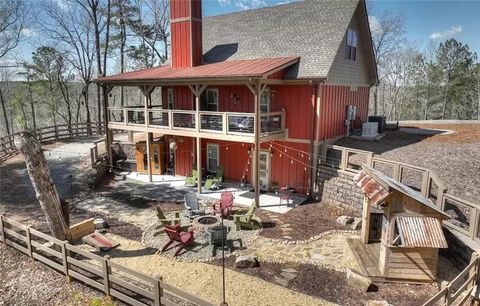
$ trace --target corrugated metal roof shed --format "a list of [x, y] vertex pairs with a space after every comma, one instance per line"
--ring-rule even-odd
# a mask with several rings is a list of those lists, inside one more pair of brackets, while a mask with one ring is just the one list
[[441, 222], [437, 218], [418, 216], [396, 216], [396, 224], [403, 243], [400, 247], [411, 248], [417, 247], [434, 248], [448, 248], [447, 242], [443, 233]]
[[178, 68], [174, 69], [169, 65], [162, 66], [129, 72], [100, 78], [96, 81], [101, 83], [118, 82], [158, 80], [193, 79], [207, 78], [212, 79], [222, 79], [238, 77], [261, 77], [277, 71], [283, 67], [287, 67], [299, 61], [299, 57], [281, 57], [279, 58], [269, 58], [249, 60], [227, 61], [185, 68]]

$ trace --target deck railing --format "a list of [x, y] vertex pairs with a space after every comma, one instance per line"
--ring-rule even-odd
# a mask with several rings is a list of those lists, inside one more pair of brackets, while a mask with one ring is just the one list
[[442, 289], [435, 295], [422, 305], [427, 306], [442, 305], [446, 306], [453, 305], [465, 305], [471, 295], [473, 290], [478, 282], [478, 277], [480, 262], [480, 253], [473, 253], [470, 264]]
[[[143, 306], [152, 305], [158, 306], [163, 305], [172, 306], [190, 304], [204, 306], [214, 306], [211, 303], [164, 282], [161, 277], [153, 277], [131, 269], [110, 260], [107, 256], [103, 257], [86, 251], [65, 241], [60, 240], [0, 215], [0, 241], [7, 245], [48, 266], [65, 275], [68, 281], [75, 279], [84, 283], [102, 292], [109, 297], [115, 298], [129, 305]], [[175, 302], [170, 299], [165, 298], [166, 295], [175, 297]]]
[[444, 222], [448, 227], [468, 236], [472, 239], [480, 240], [480, 206], [448, 193], [444, 183], [431, 170], [424, 168], [404, 163], [393, 161], [375, 156], [373, 152], [332, 145], [324, 144], [322, 150], [319, 164], [324, 167], [333, 168], [344, 171], [354, 173], [360, 171], [362, 163], [368, 165], [401, 182], [415, 190], [431, 200], [440, 209], [450, 215], [451, 219]]
[[[90, 124], [84, 123], [77, 123], [69, 125], [66, 124], [39, 128], [31, 132], [35, 134], [39, 142], [44, 143], [50, 141], [62, 140], [80, 136], [99, 135], [103, 134], [103, 123], [90, 122]], [[15, 154], [18, 150], [15, 143], [15, 139], [20, 135], [20, 131], [0, 138], [0, 161], [2, 161], [12, 154]]]
[[[199, 111], [197, 119], [197, 112], [189, 110], [178, 110], [146, 109], [129, 107], [127, 108], [109, 107], [108, 112], [111, 123], [129, 126], [144, 126], [162, 129], [196, 131], [211, 133], [218, 133], [228, 135], [252, 135], [254, 132], [254, 113], [219, 112]], [[261, 121], [261, 134], [271, 134], [280, 133], [285, 130], [285, 112], [271, 112], [260, 115]], [[147, 117], [147, 123], [144, 122]]]

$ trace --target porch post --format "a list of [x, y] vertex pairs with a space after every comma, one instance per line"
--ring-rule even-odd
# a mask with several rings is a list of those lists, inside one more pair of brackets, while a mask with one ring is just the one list
[[[201, 85], [197, 84], [195, 85], [188, 85], [195, 97], [195, 111], [196, 111], [195, 115], [196, 131], [198, 135], [200, 128], [200, 113], [199, 115], [200, 107], [200, 97], [207, 85]], [[196, 158], [198, 178], [197, 189], [197, 193], [201, 195], [202, 189], [202, 168], [201, 163], [202, 159], [201, 154], [201, 138], [197, 135], [196, 140]]]
[[260, 203], [259, 196], [260, 198], [259, 173], [260, 151], [260, 134], [261, 130], [260, 111], [260, 100], [262, 92], [266, 89], [266, 84], [261, 84], [260, 80], [252, 85], [249, 84], [247, 85], [251, 91], [254, 95], [254, 110], [255, 108], [254, 125], [254, 169], [253, 173], [254, 177], [255, 201], [256, 206], [259, 207]]
[[148, 109], [150, 108], [151, 104], [151, 94], [155, 87], [151, 86], [144, 86], [139, 89], [141, 89], [144, 96], [144, 110], [145, 130], [146, 144], [147, 160], [148, 178], [149, 182], [153, 182], [152, 175], [151, 156], [150, 151], [151, 143], [153, 139], [153, 134], [148, 132], [148, 126], [149, 116]]
[[113, 171], [113, 164], [112, 143], [112, 137], [113, 133], [111, 131], [108, 126], [109, 121], [108, 114], [108, 96], [111, 91], [114, 87], [109, 85], [105, 85], [104, 84], [102, 92], [103, 90], [104, 116], [104, 120], [105, 138], [107, 155], [109, 171]]

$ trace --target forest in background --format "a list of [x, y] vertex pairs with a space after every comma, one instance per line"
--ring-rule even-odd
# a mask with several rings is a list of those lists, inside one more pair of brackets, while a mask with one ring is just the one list
[[[100, 76], [160, 65], [169, 59], [169, 0], [84, 0], [42, 1], [33, 6], [25, 0], [2, 0], [0, 6], [0, 135], [57, 124], [67, 124], [102, 121], [102, 93], [92, 81]], [[480, 119], [480, 65], [476, 53], [463, 43], [451, 38], [422, 50], [412, 42], [407, 41], [405, 37], [406, 20], [403, 15], [386, 11], [371, 21], [372, 37], [379, 75], [379, 85], [371, 88], [371, 101], [370, 114], [386, 115], [387, 120], [459, 119]], [[113, 90], [110, 100], [111, 105], [119, 106], [141, 104], [142, 98], [139, 89], [118, 87]], [[27, 40], [34, 50], [30, 60], [20, 60], [20, 47]], [[158, 99], [159, 89], [154, 92], [154, 102]]]

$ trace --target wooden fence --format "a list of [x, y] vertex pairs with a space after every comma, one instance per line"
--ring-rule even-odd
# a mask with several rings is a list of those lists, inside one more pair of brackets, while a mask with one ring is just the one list
[[[101, 135], [103, 132], [103, 123], [91, 122], [90, 124], [84, 123], [77, 123], [70, 125], [59, 125], [40, 128], [33, 131], [39, 141], [43, 143], [45, 142], [71, 138], [80, 136], [97, 135]], [[15, 153], [17, 150], [15, 143], [15, 139], [19, 136], [20, 132], [12, 134], [0, 138], [0, 162], [5, 159], [11, 154]]]
[[472, 294], [476, 284], [478, 284], [478, 277], [480, 262], [480, 253], [473, 253], [470, 264], [458, 275], [442, 289], [425, 303], [422, 305], [425, 306], [442, 305], [446, 306], [453, 305], [464, 305]]
[[[0, 241], [60, 272], [66, 276], [68, 282], [73, 278], [101, 291], [109, 297], [115, 298], [130, 305], [141, 306], [153, 305], [158, 306], [162, 305], [169, 306], [186, 305], [214, 306], [213, 304], [166, 283], [159, 277], [154, 277], [143, 274], [112, 261], [107, 257], [103, 257], [86, 251], [65, 241], [60, 240], [0, 215]], [[174, 297], [166, 300], [165, 295]]]
[[90, 156], [92, 168], [96, 167], [98, 162], [107, 156], [107, 143], [105, 138], [103, 138], [98, 140], [94, 141], [94, 145], [90, 149]]
[[444, 222], [446, 226], [470, 237], [471, 239], [480, 240], [480, 206], [448, 193], [444, 183], [429, 169], [424, 168], [408, 164], [385, 159], [375, 156], [373, 152], [354, 149], [340, 146], [323, 144], [320, 162], [321, 166], [332, 168], [354, 173], [360, 171], [362, 163], [368, 165], [403, 183], [412, 188], [431, 200], [443, 211], [450, 215], [451, 219]]

